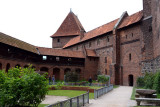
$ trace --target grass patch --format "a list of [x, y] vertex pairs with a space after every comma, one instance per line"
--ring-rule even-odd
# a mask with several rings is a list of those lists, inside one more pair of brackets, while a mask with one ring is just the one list
[[137, 88], [133, 87], [132, 92], [131, 98], [129, 99], [134, 100], [135, 100], [136, 89]]
[[113, 88], [118, 88], [120, 86], [116, 85], [113, 85]]
[[[48, 95], [61, 96], [66, 96], [70, 98], [78, 96], [83, 94], [87, 92], [86, 91], [82, 91], [70, 90], [49, 90]], [[89, 98], [92, 99], [94, 98], [94, 93], [89, 93]]]
[[39, 104], [38, 107], [45, 107], [46, 106], [50, 104]]

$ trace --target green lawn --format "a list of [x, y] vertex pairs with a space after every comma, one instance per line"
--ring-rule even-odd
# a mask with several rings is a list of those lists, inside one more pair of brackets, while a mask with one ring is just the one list
[[[82, 94], [86, 93], [86, 91], [82, 91], [70, 90], [49, 90], [48, 95], [62, 96], [66, 96], [69, 97], [69, 98], [78, 96]], [[94, 93], [89, 93], [89, 98], [92, 99], [94, 98]]]
[[133, 100], [135, 100], [136, 89], [137, 88], [133, 87], [132, 94], [130, 99]]
[[[69, 85], [65, 85], [63, 86], [74, 87], [89, 87], [91, 89], [99, 89], [103, 87], [100, 86], [79, 86], [73, 85], [75, 86]], [[55, 85], [49, 85], [49, 88], [57, 86]]]
[[38, 107], [45, 107], [46, 106], [50, 104], [39, 104]]

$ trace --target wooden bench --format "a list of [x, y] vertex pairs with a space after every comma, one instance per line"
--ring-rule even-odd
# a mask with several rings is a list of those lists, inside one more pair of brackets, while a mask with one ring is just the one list
[[144, 101], [148, 103], [157, 104], [155, 105], [160, 105], [160, 99], [154, 98], [135, 98], [135, 99], [137, 102], [138, 107], [142, 101]]
[[[157, 98], [157, 94], [153, 94], [153, 96], [152, 94], [150, 98]], [[137, 98], [141, 97], [140, 96], [140, 95], [136, 93], [135, 96]]]

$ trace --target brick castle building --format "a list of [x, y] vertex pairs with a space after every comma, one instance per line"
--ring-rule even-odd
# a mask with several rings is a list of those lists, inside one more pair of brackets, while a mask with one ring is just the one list
[[125, 12], [118, 18], [108, 23], [101, 26], [90, 31], [86, 32], [76, 15], [71, 11], [67, 16], [56, 32], [56, 33], [51, 36], [53, 42], [52, 44], [52, 48], [37, 47], [2, 33], [0, 33], [0, 69], [4, 69], [7, 73], [9, 68], [17, 66], [23, 67], [27, 67], [31, 63], [36, 70], [36, 71], [40, 73], [48, 72], [48, 75], [55, 75], [56, 80], [63, 80], [66, 72], [71, 71], [75, 71], [79, 73], [81, 78], [87, 80], [90, 76], [95, 79], [98, 74], [110, 75], [112, 84], [121, 85], [128, 85], [132, 86], [136, 84], [136, 77], [141, 76], [146, 72], [156, 72], [160, 67], [160, 42], [159, 38], [160, 34], [160, 0], [143, 0], [143, 10], [129, 16], [127, 12]]

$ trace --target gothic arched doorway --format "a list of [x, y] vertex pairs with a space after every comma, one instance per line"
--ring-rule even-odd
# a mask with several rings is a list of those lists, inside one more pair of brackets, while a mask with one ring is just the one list
[[128, 80], [129, 86], [133, 86], [134, 85], [133, 81], [134, 83], [134, 79], [133, 75], [129, 75], [128, 78]]

